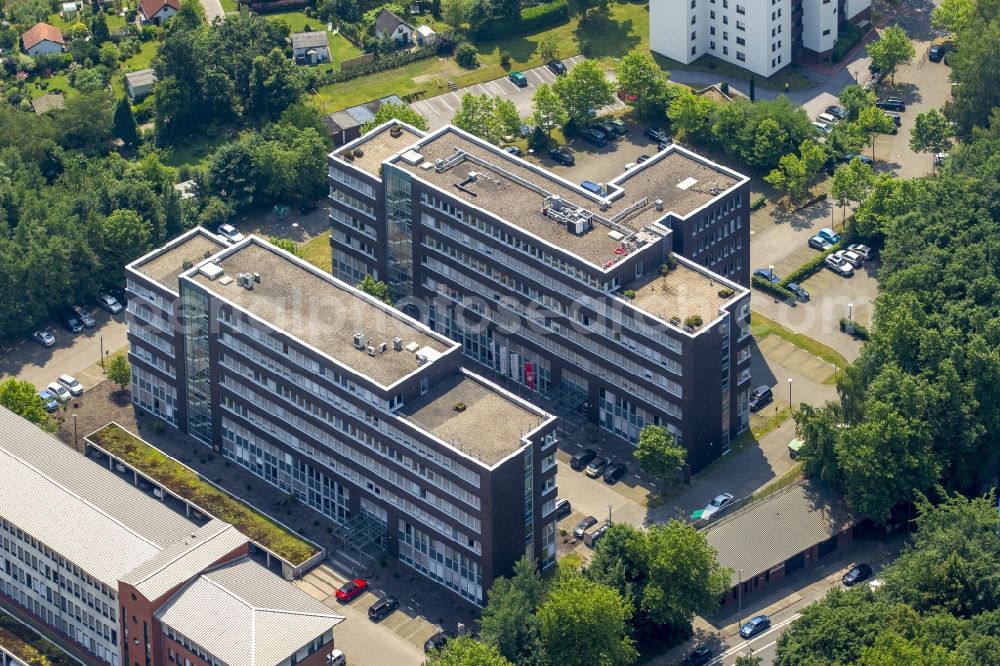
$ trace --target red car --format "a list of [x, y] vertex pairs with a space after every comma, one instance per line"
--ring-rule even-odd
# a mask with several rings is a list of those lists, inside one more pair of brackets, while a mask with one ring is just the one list
[[338, 601], [346, 603], [363, 594], [367, 587], [367, 582], [363, 579], [359, 578], [352, 581], [349, 581], [339, 588], [336, 593]]
[[617, 92], [617, 97], [623, 102], [630, 104], [634, 103], [637, 99], [637, 95], [628, 93], [623, 89], [619, 89]]

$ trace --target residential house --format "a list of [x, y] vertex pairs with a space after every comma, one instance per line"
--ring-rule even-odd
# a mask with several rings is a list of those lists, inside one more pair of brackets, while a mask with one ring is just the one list
[[29, 56], [36, 56], [51, 53], [61, 52], [65, 50], [65, 41], [59, 28], [40, 21], [22, 35], [22, 44], [25, 51]]
[[411, 44], [414, 40], [414, 28], [409, 24], [389, 10], [383, 9], [376, 18], [375, 27], [375, 35], [379, 40], [390, 39], [401, 44]]
[[180, 4], [179, 0], [142, 0], [139, 6], [139, 10], [137, 18], [140, 23], [159, 25], [180, 11]]
[[150, 68], [140, 70], [127, 73], [124, 75], [126, 92], [131, 102], [139, 102], [147, 96], [152, 93], [156, 78], [155, 71]]
[[323, 30], [309, 32], [293, 33], [291, 39], [294, 60], [300, 64], [316, 64], [330, 61], [329, 42], [327, 33]]

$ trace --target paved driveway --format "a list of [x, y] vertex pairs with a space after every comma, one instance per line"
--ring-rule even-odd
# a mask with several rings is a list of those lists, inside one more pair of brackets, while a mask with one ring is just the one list
[[[427, 118], [430, 130], [436, 130], [450, 123], [460, 105], [462, 97], [467, 93], [478, 95], [487, 95], [492, 98], [503, 98], [513, 102], [522, 118], [529, 117], [533, 112], [532, 99], [537, 87], [545, 83], [553, 83], [557, 77], [546, 66], [542, 65], [528, 70], [522, 70], [528, 81], [527, 87], [518, 87], [506, 76], [483, 83], [470, 86], [436, 96], [411, 103], [412, 107]], [[571, 69], [585, 58], [581, 54], [562, 60], [567, 68]], [[618, 108], [623, 108], [624, 104], [616, 98], [613, 104], [600, 110], [600, 114], [609, 113]]]

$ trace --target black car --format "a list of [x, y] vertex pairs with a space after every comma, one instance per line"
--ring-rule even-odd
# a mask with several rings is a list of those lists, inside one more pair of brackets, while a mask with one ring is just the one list
[[598, 523], [597, 519], [592, 516], [588, 516], [582, 520], [573, 531], [573, 536], [578, 539], [583, 538], [584, 534], [592, 527]]
[[83, 323], [76, 314], [74, 311], [68, 311], [62, 315], [61, 320], [62, 325], [68, 330], [73, 333], [78, 333], [83, 331], [84, 327]]
[[759, 268], [754, 271], [754, 275], [772, 283], [777, 285], [781, 281], [780, 277], [775, 274], [772, 269], [763, 268]]
[[768, 615], [760, 615], [752, 618], [746, 623], [741, 626], [739, 630], [740, 636], [746, 640], [768, 629], [771, 625], [771, 621]]
[[504, 148], [504, 151], [512, 155], [517, 156], [521, 156], [522, 152], [518, 146], [511, 145]]
[[682, 666], [704, 666], [712, 661], [713, 654], [711, 649], [707, 647], [702, 647], [695, 650], [682, 662]]
[[644, 135], [651, 140], [660, 143], [665, 143], [670, 141], [671, 137], [662, 129], [654, 127], [649, 127], [645, 130]]
[[873, 574], [873, 569], [869, 565], [861, 563], [863, 564], [857, 564], [850, 569], [842, 578], [844, 585], [849, 587], [869, 579]]
[[899, 98], [895, 97], [877, 99], [876, 105], [877, 107], [888, 111], [905, 112], [906, 108], [905, 102]]
[[796, 283], [789, 283], [786, 288], [793, 293], [800, 302], [805, 302], [810, 300], [810, 295], [806, 290]]
[[594, 129], [586, 129], [581, 135], [582, 138], [589, 143], [597, 147], [602, 147], [606, 145], [608, 141], [604, 133]]
[[560, 164], [567, 166], [573, 166], [575, 163], [575, 158], [568, 148], [563, 146], [550, 149], [548, 154], [550, 159]]
[[605, 483], [612, 484], [622, 477], [627, 471], [625, 464], [618, 462], [614, 462], [606, 468], [603, 474], [603, 479]]
[[928, 60], [932, 62], [940, 62], [944, 58], [945, 52], [944, 47], [940, 45], [931, 45], [928, 55]]
[[651, 156], [650, 156], [646, 154], [642, 154], [636, 160], [637, 164], [641, 164], [651, 159]]
[[71, 310], [83, 324], [87, 328], [91, 328], [95, 326], [96, 322], [92, 315], [80, 306], [72, 306]]
[[116, 287], [116, 288], [107, 289], [107, 293], [113, 297], [124, 307], [126, 307], [128, 303], [127, 293], [125, 289]]
[[316, 202], [304, 202], [299, 206], [298, 210], [301, 215], [307, 215], [317, 210], [318, 206]]
[[584, 450], [576, 454], [571, 458], [570, 465], [573, 470], [580, 471], [584, 469], [597, 455], [595, 451], [591, 449], [584, 449]]
[[901, 126], [901, 115], [897, 112], [889, 111], [884, 112], [892, 119], [894, 123], [897, 128]]
[[848, 116], [847, 111], [844, 107], [837, 105], [833, 105], [826, 107], [825, 112], [835, 117], [839, 120], [843, 120]]
[[552, 60], [548, 61], [547, 66], [554, 74], [559, 75], [563, 75], [567, 73], [567, 69], [563, 62], [557, 59]]
[[369, 618], [375, 622], [380, 621], [398, 608], [399, 604], [398, 600], [393, 597], [389, 596], [381, 599], [376, 602], [369, 608], [368, 613]]
[[765, 385], [763, 385], [756, 388], [751, 394], [749, 402], [749, 407], [751, 411], [757, 411], [764, 406], [773, 400], [773, 394], [771, 388]]
[[557, 519], [560, 519], [569, 515], [572, 513], [572, 506], [569, 500], [562, 498], [557, 498], [555, 505]]
[[602, 132], [609, 141], [616, 139], [618, 135], [616, 128], [610, 122], [603, 121], [592, 123], [589, 127], [590, 129], [594, 129]]
[[425, 653], [429, 653], [433, 650], [441, 650], [450, 638], [445, 632], [438, 632], [428, 639], [424, 644], [423, 648]]

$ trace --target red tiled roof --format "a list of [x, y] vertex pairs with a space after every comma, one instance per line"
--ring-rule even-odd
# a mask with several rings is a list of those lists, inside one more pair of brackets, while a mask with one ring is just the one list
[[176, 11], [180, 11], [180, 5], [179, 0], [142, 0], [141, 5], [141, 10], [144, 16], [148, 19], [152, 18], [167, 5]]
[[39, 22], [23, 34], [22, 39], [23, 46], [25, 50], [31, 49], [39, 43], [46, 40], [63, 45], [65, 44], [61, 31], [54, 26], [41, 22]]

